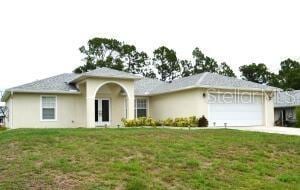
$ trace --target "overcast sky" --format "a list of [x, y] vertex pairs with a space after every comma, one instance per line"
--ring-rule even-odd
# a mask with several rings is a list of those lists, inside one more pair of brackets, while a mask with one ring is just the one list
[[70, 72], [82, 63], [78, 48], [86, 43], [88, 39], [96, 36], [101, 37], [115, 38], [125, 42], [134, 44], [140, 49], [151, 55], [154, 49], [161, 45], [165, 45], [176, 50], [179, 58], [191, 58], [191, 52], [197, 46], [207, 55], [214, 58], [219, 62], [226, 61], [237, 73], [239, 65], [263, 62], [273, 71], [278, 71], [280, 61], [289, 57], [300, 61], [300, 2], [285, 0], [279, 1], [247, 0], [209, 0], [205, 1], [197, 0], [184, 0], [180, 1], [170, 0], [151, 0], [147, 1], [139, 0], [122, 0], [118, 1], [110, 0], [80, 1], [42, 0], [10, 0], [0, 2], [0, 89], [3, 89], [61, 73]]

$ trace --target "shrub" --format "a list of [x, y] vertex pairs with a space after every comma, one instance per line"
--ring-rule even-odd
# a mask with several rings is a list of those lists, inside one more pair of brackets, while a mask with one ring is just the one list
[[147, 118], [145, 117], [140, 117], [135, 119], [137, 127], [138, 126], [145, 126]]
[[299, 128], [300, 128], [300, 107], [296, 107], [296, 121], [297, 119], [296, 123], [296, 127]]
[[177, 127], [187, 127], [191, 125], [190, 122], [189, 118], [185, 118], [183, 117], [181, 118], [175, 118], [174, 122], [173, 123], [174, 126]]
[[192, 127], [196, 127], [198, 123], [197, 118], [196, 116], [193, 116], [189, 117], [189, 125]]
[[122, 121], [125, 127], [131, 127], [146, 126], [155, 126], [155, 121], [151, 118], [143, 117], [139, 117], [141, 118], [131, 119], [133, 120], [127, 119], [122, 119]]
[[208, 127], [208, 121], [205, 117], [204, 114], [203, 116], [199, 118], [198, 123], [198, 127]]
[[145, 121], [144, 125], [147, 126], [156, 126], [155, 120], [152, 118], [149, 117], [145, 119]]
[[[147, 117], [142, 117], [130, 120], [126, 119], [122, 119], [122, 121], [125, 127], [129, 127], [148, 126], [154, 126], [152, 127], [159, 126], [168, 126], [183, 127], [187, 127], [192, 126], [190, 127], [195, 127], [199, 125], [199, 120], [194, 116], [190, 116], [192, 117], [179, 117], [174, 119], [170, 118], [168, 118], [164, 120], [154, 120], [153, 118]], [[201, 124], [201, 126], [206, 126], [203, 124]], [[203, 116], [206, 121], [207, 123], [207, 121], [204, 116]]]
[[172, 118], [167, 118], [167, 119], [163, 121], [163, 125], [166, 126], [173, 126], [174, 123]]
[[159, 120], [155, 120], [155, 126], [162, 126], [163, 125], [163, 121]]

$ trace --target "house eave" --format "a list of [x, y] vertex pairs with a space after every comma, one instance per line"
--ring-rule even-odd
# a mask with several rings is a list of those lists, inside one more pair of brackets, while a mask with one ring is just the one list
[[81, 76], [80, 76], [68, 82], [68, 84], [73, 84], [89, 78], [97, 78], [112, 79], [117, 79], [132, 80], [139, 80], [143, 77], [125, 77], [109, 76], [93, 76], [83, 75]]
[[172, 93], [180, 91], [188, 90], [193, 89], [198, 89], [196, 88], [203, 89], [209, 89], [214, 90], [212, 89], [224, 90], [228, 90], [243, 91], [260, 92], [272, 92], [276, 90], [274, 89], [267, 89], [249, 88], [239, 88], [229, 87], [215, 86], [203, 85], [201, 86], [192, 86], [176, 89], [175, 90], [171, 90], [163, 92], [151, 93], [150, 92], [146, 94], [135, 94], [135, 96], [153, 96], [165, 94]]
[[294, 108], [300, 106], [300, 105], [275, 105], [274, 108]]
[[18, 89], [16, 90], [9, 90], [5, 91], [1, 99], [2, 102], [4, 102], [8, 100], [8, 98], [12, 95], [10, 94], [17, 93], [24, 93], [39, 94], [43, 93], [50, 94], [80, 94], [80, 92], [78, 91], [68, 91], [52, 90], [22, 90]]

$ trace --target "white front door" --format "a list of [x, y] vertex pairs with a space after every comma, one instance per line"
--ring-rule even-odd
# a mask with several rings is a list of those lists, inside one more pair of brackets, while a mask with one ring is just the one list
[[100, 98], [95, 100], [95, 119], [96, 125], [101, 126], [110, 125], [111, 117], [110, 111], [111, 113], [110, 99], [108, 98]]

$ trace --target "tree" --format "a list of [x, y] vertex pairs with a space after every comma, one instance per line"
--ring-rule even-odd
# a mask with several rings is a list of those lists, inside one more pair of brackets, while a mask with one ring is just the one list
[[271, 86], [279, 88], [283, 88], [282, 83], [282, 77], [280, 75], [273, 73], [269, 73], [268, 82], [267, 84]]
[[197, 47], [193, 50], [192, 54], [194, 59], [194, 65], [193, 74], [195, 74], [205, 72], [217, 73], [221, 75], [232, 77], [236, 77], [236, 76], [230, 66], [223, 62], [219, 65], [218, 64], [214, 59], [204, 55], [198, 47]]
[[242, 79], [258, 83], [263, 84], [267, 84], [269, 79], [270, 73], [268, 70], [266, 65], [262, 63], [258, 64], [253, 63], [249, 65], [244, 65], [239, 67], [240, 72], [242, 73], [241, 78], [242, 76]]
[[285, 90], [292, 89], [296, 90], [300, 89], [300, 63], [294, 60], [290, 59], [286, 59], [280, 63], [281, 67], [278, 74], [273, 73], [268, 71], [268, 69], [265, 64], [257, 64], [257, 65], [254, 63], [250, 65], [244, 65], [240, 67], [240, 71], [242, 72], [242, 77], [247, 80], [276, 87], [281, 88]]
[[135, 46], [126, 44], [124, 44], [121, 48], [121, 55], [124, 66], [124, 71], [129, 72], [135, 74], [141, 74], [146, 65], [146, 62], [148, 58], [147, 54], [144, 52], [139, 52], [137, 51]]
[[180, 67], [179, 62], [177, 58], [176, 53], [175, 51], [164, 46], [162, 46], [153, 51], [154, 56], [153, 61], [153, 62], [160, 76], [159, 78], [163, 81], [171, 81], [179, 77]]
[[135, 74], [139, 74], [145, 76], [149, 76], [154, 77], [155, 72], [150, 69], [146, 67], [151, 63], [147, 60], [149, 59], [145, 52], [139, 52], [134, 45], [130, 45], [119, 41], [115, 39], [99, 38], [94, 38], [88, 41], [87, 47], [83, 46], [79, 48], [80, 52], [85, 55], [84, 59], [85, 63], [84, 65], [79, 67], [74, 70], [75, 73], [80, 73], [85, 72], [96, 69], [98, 67], [106, 67], [118, 70], [129, 72]]
[[196, 74], [205, 72], [218, 73], [218, 67], [219, 67], [216, 61], [213, 59], [209, 57], [204, 55], [197, 46], [193, 51], [192, 54], [195, 61], [194, 65], [194, 69], [193, 74]]
[[87, 47], [83, 46], [79, 48], [80, 52], [84, 54], [85, 56], [84, 60], [86, 61], [85, 65], [79, 67], [74, 70], [74, 72], [78, 73], [87, 72], [87, 71], [95, 69], [97, 67], [107, 67], [119, 70], [123, 70], [123, 67], [121, 57], [121, 51], [122, 43], [117, 40], [113, 39], [101, 38], [93, 38], [88, 41], [88, 45]]
[[191, 61], [185, 60], [181, 60], [179, 61], [181, 69], [181, 73], [180, 75], [181, 77], [185, 77], [189, 76], [193, 74], [193, 66]]
[[149, 78], [153, 78], [153, 79], [157, 78], [156, 74], [152, 68], [151, 69], [151, 65], [147, 66], [149, 67], [145, 67], [145, 69], [143, 71], [142, 75], [145, 77]]
[[279, 71], [279, 76], [281, 79], [280, 84], [281, 82], [281, 88], [286, 89], [292, 89], [299, 90], [300, 88], [300, 63], [294, 60], [290, 59], [285, 59], [287, 60], [282, 61], [280, 65], [281, 65], [281, 69]]
[[228, 65], [224, 62], [222, 62], [219, 67], [218, 72], [218, 74], [230, 77], [236, 77], [236, 76], [233, 71], [230, 67], [229, 65]]
[[192, 55], [194, 59], [194, 67], [193, 74], [201, 73], [204, 72], [203, 66], [205, 63], [205, 56], [198, 47], [197, 47], [193, 50]]
[[224, 62], [219, 66], [217, 62], [212, 58], [204, 55], [198, 47], [196, 47], [193, 51], [193, 57], [195, 61], [194, 62], [194, 67], [193, 74], [203, 73], [204, 72], [217, 73], [221, 75], [232, 77], [235, 77], [235, 75], [232, 69]]

